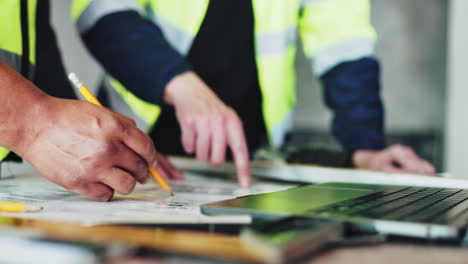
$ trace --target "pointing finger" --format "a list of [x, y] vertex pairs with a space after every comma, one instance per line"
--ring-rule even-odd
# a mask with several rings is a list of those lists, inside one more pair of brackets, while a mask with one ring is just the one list
[[237, 117], [232, 118], [227, 121], [228, 143], [232, 152], [237, 172], [238, 181], [242, 187], [249, 187], [251, 183], [250, 163], [248, 150], [246, 140], [243, 129], [241, 120]]

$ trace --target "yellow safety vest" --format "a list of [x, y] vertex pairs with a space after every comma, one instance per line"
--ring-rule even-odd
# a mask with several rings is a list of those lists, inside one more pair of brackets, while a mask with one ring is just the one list
[[[297, 47], [297, 35], [301, 36], [305, 55], [310, 58], [314, 74], [320, 75], [340, 63], [373, 55], [376, 34], [370, 22], [370, 0], [252, 0], [255, 24], [255, 50], [259, 81], [263, 102], [263, 114], [271, 145], [277, 146], [281, 144], [285, 133], [292, 125], [292, 112], [295, 102], [295, 73], [294, 64]], [[160, 27], [169, 43], [182, 55], [187, 55], [205, 17], [210, 0], [139, 0], [138, 5], [132, 0], [115, 1], [97, 0], [74, 0], [73, 14], [80, 32], [87, 32], [102, 16], [118, 11], [129, 9], [137, 10]], [[113, 88], [108, 91], [115, 94], [110, 97], [118, 97], [125, 102], [131, 111], [148, 126], [154, 125], [160, 110], [157, 106], [140, 100], [114, 79], [109, 78], [108, 83]]]
[[[0, 1], [0, 61], [5, 63], [18, 72], [21, 72], [23, 49], [23, 43], [21, 21], [21, 5], [19, 0]], [[35, 50], [36, 42], [36, 12], [37, 0], [29, 0], [27, 6], [28, 15], [29, 59], [30, 65], [29, 76], [23, 76], [31, 80], [32, 80], [36, 58]], [[10, 151], [0, 146], [0, 162], [8, 155]]]

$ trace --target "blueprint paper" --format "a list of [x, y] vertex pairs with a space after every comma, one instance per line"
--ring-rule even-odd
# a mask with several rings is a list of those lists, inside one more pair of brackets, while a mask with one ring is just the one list
[[74, 222], [86, 225], [111, 224], [164, 224], [229, 223], [250, 223], [251, 219], [249, 215], [227, 216], [206, 216], [200, 213], [200, 204], [234, 198], [239, 196], [283, 190], [295, 186], [290, 184], [282, 184], [263, 182], [254, 183], [250, 189], [241, 189], [236, 182], [231, 180], [208, 177], [193, 173], [185, 173], [186, 181], [170, 182], [176, 196], [171, 196], [152, 181], [144, 185], [138, 185], [133, 193], [129, 195], [120, 195], [116, 194], [111, 202], [97, 202], [66, 190], [59, 186], [36, 174], [23, 175], [10, 179], [0, 180], [0, 201], [6, 201], [25, 202], [39, 205], [43, 207], [42, 212], [32, 213], [0, 213], [0, 215], [6, 215], [25, 218], [59, 221]]

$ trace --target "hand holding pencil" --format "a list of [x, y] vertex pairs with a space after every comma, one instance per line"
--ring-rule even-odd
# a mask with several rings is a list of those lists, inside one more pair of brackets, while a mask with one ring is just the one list
[[[84, 96], [87, 101], [99, 106], [104, 107], [85, 85], [80, 82], [77, 77], [74, 73], [70, 73], [69, 78], [72, 83], [80, 92]], [[149, 163], [148, 172], [159, 185], [165, 190], [169, 192], [173, 195], [170, 185], [166, 181], [160, 174], [157, 169], [153, 168]], [[164, 157], [157, 153], [158, 158], [158, 162], [155, 166], [159, 166], [160, 171], [164, 171], [168, 169], [174, 173], [178, 174], [179, 178], [183, 178], [182, 174], [173, 168], [170, 164]], [[165, 177], [169, 179], [168, 175]]]
[[69, 190], [99, 201], [109, 201], [115, 192], [126, 195], [133, 191], [137, 182], [144, 183], [149, 177], [148, 166], [156, 167], [161, 175], [171, 178], [181, 177], [180, 173], [168, 164], [162, 155], [158, 154], [150, 137], [136, 127], [135, 122], [127, 117], [111, 110], [80, 100], [70, 100], [47, 95], [6, 65], [0, 63], [0, 71], [11, 77], [4, 78], [5, 87], [12, 87], [16, 89], [5, 89], [4, 97], [11, 97], [5, 99], [3, 108], [9, 113], [4, 121], [5, 135], [2, 146], [16, 153], [29, 162], [41, 176]]

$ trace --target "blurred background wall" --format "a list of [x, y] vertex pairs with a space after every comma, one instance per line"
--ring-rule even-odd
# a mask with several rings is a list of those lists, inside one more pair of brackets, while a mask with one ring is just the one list
[[[448, 1], [434, 0], [372, 0], [372, 20], [379, 36], [377, 51], [378, 56], [382, 62], [382, 83], [386, 114], [386, 128], [389, 133], [389, 142], [402, 142], [413, 146], [426, 158], [437, 164], [439, 171], [443, 169], [442, 161], [445, 108], [445, 85], [447, 22]], [[298, 79], [298, 102], [295, 119], [295, 131], [301, 141], [323, 143], [337, 146], [329, 134], [330, 114], [322, 102], [322, 93], [317, 81], [313, 77], [308, 63], [300, 51], [298, 55], [297, 69]], [[96, 88], [101, 70], [87, 52], [79, 39], [69, 14], [70, 1], [52, 0], [52, 20], [58, 36], [60, 46], [63, 52], [67, 71], [74, 71], [92, 88]]]

